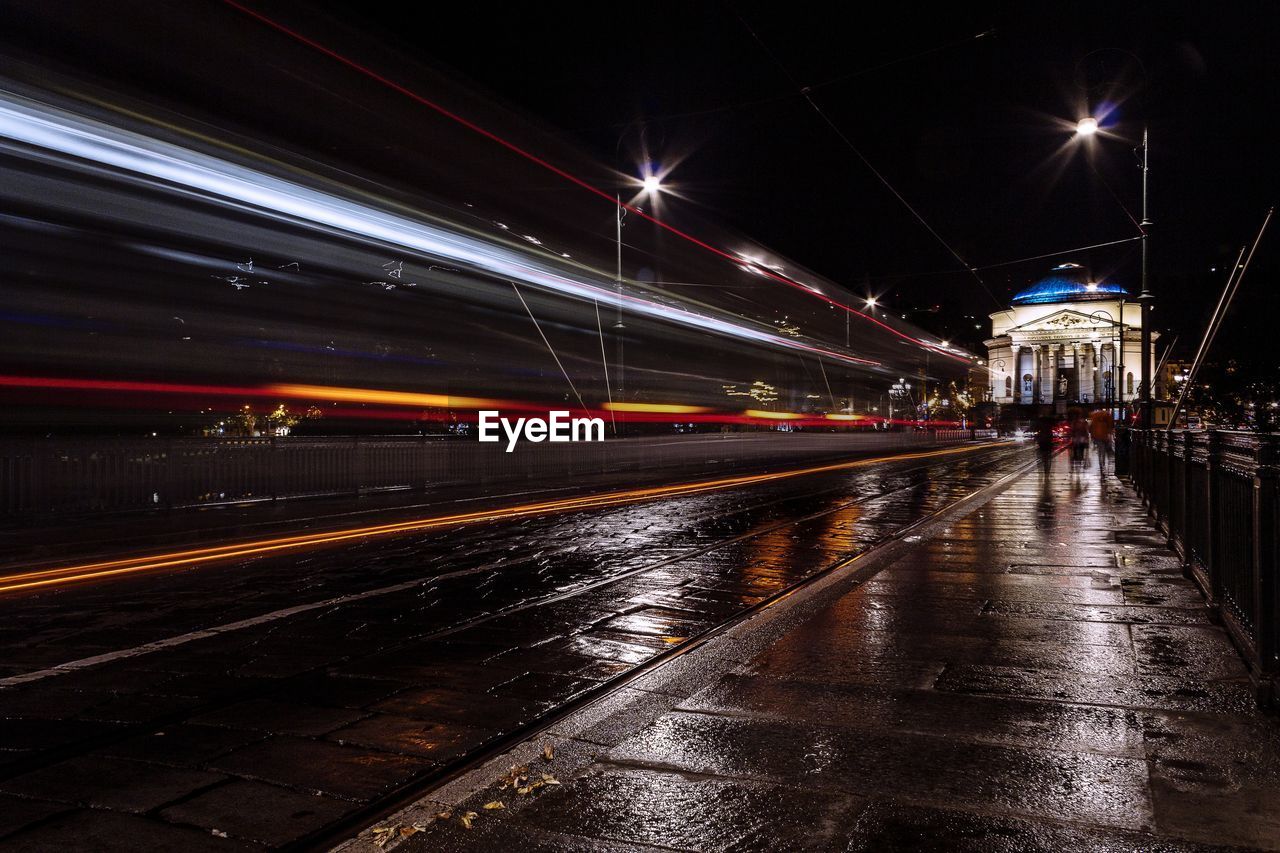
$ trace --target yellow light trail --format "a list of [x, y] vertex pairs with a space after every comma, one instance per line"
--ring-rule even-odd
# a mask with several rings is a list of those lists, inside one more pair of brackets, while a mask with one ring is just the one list
[[602, 408], [607, 411], [622, 412], [683, 414], [705, 413], [711, 411], [708, 407], [673, 404], [660, 404], [614, 402], [603, 404]]
[[749, 409], [742, 413], [748, 417], [778, 420], [789, 420], [800, 419], [806, 416], [801, 414]]
[[445, 408], [499, 408], [504, 401], [491, 399], [453, 396], [425, 393], [293, 384], [275, 384], [267, 386], [267, 390], [286, 397], [343, 402], [377, 403], [394, 405]]
[[991, 442], [980, 444], [856, 460], [782, 471], [619, 491], [378, 525], [267, 539], [18, 573], [0, 576], [0, 593], [39, 588], [181, 566], [191, 566], [234, 558], [262, 556], [319, 545], [489, 521], [506, 520], [550, 513], [605, 508], [650, 500], [709, 492], [810, 475], [851, 469], [889, 461], [900, 461], [954, 455], [991, 447]]

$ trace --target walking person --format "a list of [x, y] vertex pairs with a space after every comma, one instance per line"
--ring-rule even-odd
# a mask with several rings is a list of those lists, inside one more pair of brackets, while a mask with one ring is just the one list
[[1046, 476], [1050, 473], [1055, 440], [1054, 431], [1055, 424], [1053, 419], [1048, 417], [1041, 417], [1038, 422], [1035, 440], [1040, 458], [1042, 474]]
[[1109, 412], [1103, 409], [1097, 409], [1090, 415], [1088, 431], [1097, 456], [1100, 475], [1105, 475], [1107, 459], [1110, 455], [1114, 430], [1114, 420]]
[[1071, 466], [1073, 473], [1085, 468], [1087, 461], [1087, 452], [1090, 439], [1090, 424], [1082, 409], [1072, 407], [1068, 414], [1071, 461]]

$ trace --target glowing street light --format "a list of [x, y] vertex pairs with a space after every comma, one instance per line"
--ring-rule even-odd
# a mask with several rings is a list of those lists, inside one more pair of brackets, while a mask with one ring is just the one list
[[1077, 122], [1076, 133], [1081, 136], [1090, 136], [1096, 134], [1099, 129], [1099, 124], [1097, 119], [1093, 117], [1084, 117]]
[[642, 181], [642, 191], [648, 194], [656, 194], [662, 190], [661, 179], [656, 175], [648, 175]]
[[[1149, 235], [1152, 224], [1148, 210], [1148, 129], [1144, 126], [1141, 139], [1140, 158], [1142, 177], [1142, 220], [1138, 227], [1141, 233], [1141, 291], [1137, 300], [1141, 310], [1140, 343], [1141, 382], [1138, 391], [1138, 402], [1141, 427], [1151, 428], [1152, 350], [1150, 313], [1154, 294], [1149, 291], [1148, 274]], [[1077, 137], [1089, 137], [1099, 133], [1099, 120], [1091, 115], [1078, 120], [1076, 130]], [[1119, 375], [1124, 372], [1124, 346], [1122, 338], [1119, 347], [1116, 383], [1119, 387]], [[1121, 410], [1124, 405], [1124, 393], [1122, 389], [1118, 394]], [[1089, 285], [1090, 290], [1096, 290], [1096, 285]]]
[[873, 296], [865, 299], [866, 306], [870, 308], [874, 308], [878, 304], [877, 299]]

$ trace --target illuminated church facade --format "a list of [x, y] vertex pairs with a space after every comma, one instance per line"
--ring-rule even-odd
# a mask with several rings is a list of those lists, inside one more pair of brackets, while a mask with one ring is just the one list
[[1140, 342], [1142, 321], [1140, 305], [1119, 284], [1094, 280], [1082, 265], [1066, 262], [1014, 297], [1010, 309], [992, 313], [992, 338], [986, 341], [992, 401], [1019, 408], [1027, 414], [1063, 413], [1069, 406], [1107, 407], [1118, 414], [1137, 400], [1144, 375], [1149, 375], [1155, 365], [1143, 365]]

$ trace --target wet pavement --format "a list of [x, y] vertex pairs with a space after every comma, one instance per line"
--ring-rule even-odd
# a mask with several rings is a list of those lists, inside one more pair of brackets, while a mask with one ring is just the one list
[[[1280, 720], [1256, 709], [1244, 666], [1126, 485], [1093, 471], [1074, 475], [1060, 456], [1050, 477], [1033, 471], [984, 501], [940, 519], [930, 529], [886, 547], [883, 560], [846, 579], [825, 578], [758, 617], [643, 676], [383, 822], [344, 846], [348, 853], [372, 849], [375, 836], [402, 850], [758, 850], [1185, 851], [1280, 848]], [[555, 781], [522, 794], [493, 781], [514, 764], [535, 782], [547, 773]]]
[[[5, 849], [256, 849], [316, 843], [400, 797], [572, 703], [831, 567], [867, 551], [905, 527], [996, 481], [1029, 458], [1024, 447], [997, 444], [736, 488], [601, 509], [471, 525], [7, 595], [0, 638], [0, 845]], [[760, 795], [748, 784], [740, 796]]]

